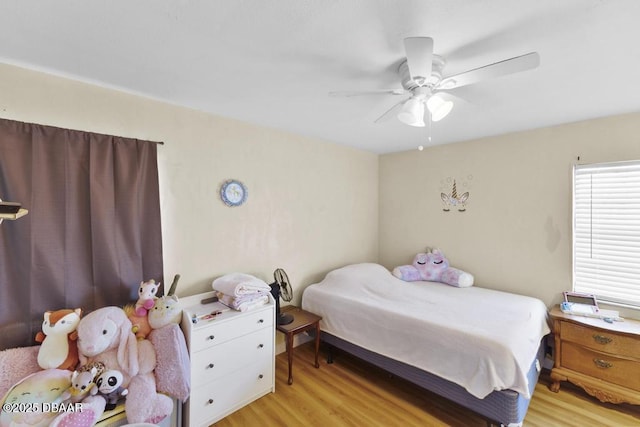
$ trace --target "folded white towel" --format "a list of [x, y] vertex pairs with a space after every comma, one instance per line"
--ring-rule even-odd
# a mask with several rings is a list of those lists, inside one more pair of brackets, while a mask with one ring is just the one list
[[262, 280], [251, 275], [243, 273], [231, 273], [215, 279], [212, 283], [212, 288], [225, 294], [237, 297], [248, 294], [263, 292], [269, 292], [271, 287]]
[[257, 293], [252, 295], [248, 295], [241, 297], [235, 297], [225, 294], [221, 292], [217, 291], [216, 294], [220, 302], [235, 310], [244, 312], [253, 308], [264, 305], [268, 303], [269, 299], [268, 295], [264, 293]]
[[245, 294], [236, 298], [232, 295], [223, 294], [225, 293], [219, 291], [215, 291], [220, 301], [228, 305], [232, 303], [238, 305], [243, 303], [252, 301], [263, 297], [269, 295], [269, 293], [265, 291], [255, 292], [257, 293]]

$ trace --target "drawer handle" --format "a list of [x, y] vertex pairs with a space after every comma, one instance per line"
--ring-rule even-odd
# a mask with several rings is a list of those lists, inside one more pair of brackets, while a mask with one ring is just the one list
[[210, 398], [211, 399], [208, 399], [207, 403], [209, 404], [213, 404], [214, 400]]
[[262, 379], [264, 377], [263, 374], [261, 374], [257, 377], [260, 379]]
[[208, 340], [212, 340], [216, 337], [213, 335], [211, 335], [207, 337]]
[[602, 335], [596, 334], [595, 335], [594, 333], [593, 338], [597, 343], [604, 345], [609, 343], [612, 342], [612, 338], [607, 337]]
[[260, 349], [264, 347], [264, 344], [260, 344], [259, 343], [258, 348], [260, 348]]
[[264, 320], [263, 319], [259, 319], [258, 322], [259, 323], [264, 323]]
[[207, 365], [207, 368], [211, 369], [212, 367], [213, 369], [214, 365], [215, 364], [211, 363]]
[[610, 363], [601, 359], [594, 358], [593, 360], [596, 366], [600, 368], [604, 368], [605, 369], [613, 367], [613, 364]]

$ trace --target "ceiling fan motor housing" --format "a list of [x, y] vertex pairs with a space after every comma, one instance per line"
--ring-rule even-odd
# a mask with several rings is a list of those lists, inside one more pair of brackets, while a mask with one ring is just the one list
[[421, 85], [411, 78], [407, 61], [406, 60], [401, 63], [398, 69], [398, 73], [400, 77], [401, 84], [404, 89], [408, 91], [412, 91], [420, 86], [425, 87], [434, 88], [442, 79], [442, 72], [446, 63], [443, 57], [437, 55], [433, 55], [432, 64], [432, 69], [430, 77]]

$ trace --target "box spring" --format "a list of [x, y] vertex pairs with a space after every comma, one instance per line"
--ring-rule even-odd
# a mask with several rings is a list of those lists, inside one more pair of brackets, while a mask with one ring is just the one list
[[[521, 425], [526, 414], [530, 401], [513, 390], [494, 391], [482, 399], [476, 397], [468, 393], [463, 387], [412, 366], [367, 350], [323, 331], [321, 335], [321, 341], [347, 352], [384, 370], [454, 402], [477, 413], [495, 423], [506, 425]], [[527, 375], [531, 396], [537, 382], [544, 355], [543, 339], [538, 350], [536, 358], [532, 364]]]

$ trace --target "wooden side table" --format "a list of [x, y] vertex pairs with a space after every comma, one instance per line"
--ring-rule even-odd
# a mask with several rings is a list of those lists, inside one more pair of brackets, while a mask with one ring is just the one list
[[282, 308], [282, 312], [288, 313], [294, 316], [293, 322], [286, 325], [277, 325], [277, 330], [285, 334], [286, 338], [286, 348], [288, 359], [288, 383], [290, 386], [293, 382], [292, 368], [293, 360], [293, 344], [295, 335], [309, 330], [315, 327], [315, 367], [319, 368], [319, 364], [318, 360], [320, 340], [320, 330], [319, 321], [323, 318], [294, 306], [290, 305]]
[[550, 315], [553, 320], [553, 330], [555, 337], [555, 362], [551, 374], [552, 382], [549, 387], [551, 391], [558, 393], [561, 381], [569, 381], [577, 385], [603, 402], [640, 404], [640, 322], [630, 319], [619, 322], [608, 323], [601, 319], [566, 314], [561, 311], [558, 305], [550, 310]]

